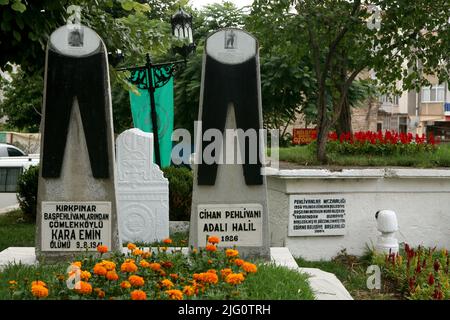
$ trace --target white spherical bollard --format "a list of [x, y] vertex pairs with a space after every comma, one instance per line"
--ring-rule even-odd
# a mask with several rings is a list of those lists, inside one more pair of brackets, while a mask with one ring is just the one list
[[394, 236], [396, 231], [398, 231], [398, 224], [396, 214], [393, 210], [381, 210], [376, 213], [375, 217], [377, 221], [377, 230], [382, 234], [378, 236], [377, 241], [376, 247], [376, 251], [385, 253], [389, 254], [390, 252], [394, 254], [398, 252], [399, 248], [398, 240]]

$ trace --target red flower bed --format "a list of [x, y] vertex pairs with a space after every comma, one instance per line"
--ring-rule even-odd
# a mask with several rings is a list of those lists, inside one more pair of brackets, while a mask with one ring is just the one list
[[384, 131], [384, 135], [382, 131], [375, 132], [371, 131], [359, 131], [352, 134], [350, 133], [343, 133], [338, 136], [337, 132], [332, 132], [328, 134], [328, 139], [331, 141], [335, 141], [351, 143], [357, 142], [362, 144], [366, 143], [375, 144], [411, 144], [409, 143], [423, 144], [427, 143], [433, 145], [437, 144], [433, 134], [429, 134], [428, 141], [424, 133], [420, 136], [417, 134], [413, 135], [412, 133], [400, 133], [393, 131]]

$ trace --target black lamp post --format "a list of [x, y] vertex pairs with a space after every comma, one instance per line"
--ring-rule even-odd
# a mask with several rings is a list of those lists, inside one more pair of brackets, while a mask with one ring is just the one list
[[173, 15], [171, 21], [173, 33], [178, 39], [184, 41], [189, 40], [189, 44], [183, 46], [180, 50], [184, 60], [179, 60], [154, 64], [151, 59], [150, 55], [146, 53], [146, 64], [142, 66], [123, 68], [116, 69], [119, 71], [131, 71], [129, 82], [137, 86], [139, 89], [148, 90], [150, 103], [150, 111], [152, 126], [154, 141], [155, 157], [155, 161], [158, 166], [161, 166], [161, 162], [159, 141], [157, 117], [157, 112], [154, 94], [156, 89], [162, 87], [170, 80], [174, 73], [176, 66], [186, 63], [186, 59], [190, 52], [196, 48], [192, 36], [192, 17], [180, 8], [179, 11]]

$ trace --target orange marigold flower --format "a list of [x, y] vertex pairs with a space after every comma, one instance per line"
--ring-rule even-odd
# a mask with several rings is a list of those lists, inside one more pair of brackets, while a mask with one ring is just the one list
[[45, 286], [41, 285], [32, 285], [31, 290], [32, 295], [38, 298], [44, 298], [48, 296], [49, 292], [47, 288]]
[[147, 258], [151, 257], [152, 253], [149, 251], [145, 251], [144, 253], [143, 251], [142, 257], [143, 259], [147, 259]]
[[206, 251], [213, 252], [217, 251], [217, 247], [215, 245], [209, 244], [207, 245], [206, 246]]
[[113, 262], [108, 260], [102, 260], [101, 265], [107, 269], [109, 271], [115, 270], [116, 266], [117, 265]]
[[164, 252], [168, 250], [168, 247], [164, 246], [162, 247], [159, 248], [159, 249]]
[[256, 273], [257, 271], [257, 266], [254, 264], [248, 262], [244, 262], [242, 266], [242, 268], [245, 272], [250, 273]]
[[40, 286], [47, 287], [46, 283], [42, 281], [38, 280], [37, 281], [33, 281], [31, 284], [31, 286]]
[[128, 249], [132, 251], [133, 250], [137, 248], [137, 246], [136, 245], [132, 243], [128, 243], [127, 246]]
[[128, 260], [121, 265], [121, 270], [122, 272], [126, 272], [130, 273], [135, 272], [139, 269], [138, 268], [134, 262], [132, 261], [127, 262]]
[[206, 272], [208, 273], [212, 273], [217, 274], [217, 271], [214, 269], [210, 269]]
[[166, 276], [166, 272], [163, 270], [159, 270], [160, 276], [165, 277]]
[[94, 267], [93, 271], [95, 275], [96, 274], [100, 276], [105, 276], [107, 274], [107, 270], [101, 263], [97, 263]]
[[132, 286], [134, 286], [138, 287], [143, 286], [145, 282], [144, 283], [144, 278], [143, 278], [139, 276], [133, 275], [129, 277], [128, 280]]
[[91, 273], [87, 271], [81, 271], [81, 272], [80, 276], [81, 280], [88, 281], [91, 277]]
[[82, 264], [80, 261], [76, 261], [74, 262], [70, 265], [75, 266], [77, 266], [75, 267], [81, 268]]
[[235, 257], [239, 255], [239, 251], [234, 249], [227, 249], [226, 252], [226, 256], [229, 257]]
[[108, 251], [108, 247], [105, 245], [101, 245], [97, 246], [97, 251], [102, 254], [106, 253]]
[[179, 290], [167, 290], [166, 292], [171, 300], [182, 300], [183, 298], [183, 293]]
[[210, 236], [209, 238], [208, 236], [208, 242], [212, 244], [218, 244], [220, 241], [218, 237], [214, 236]]
[[13, 280], [11, 280], [7, 282], [11, 285], [16, 285], [17, 283], [17, 281]]
[[186, 296], [190, 296], [194, 295], [195, 291], [195, 289], [191, 286], [186, 286], [183, 288], [183, 292]]
[[178, 274], [171, 274], [169, 275], [172, 279], [177, 280], [179, 278]]
[[215, 284], [218, 282], [218, 278], [217, 274], [209, 272], [204, 272], [206, 273], [195, 274], [193, 275], [194, 279], [200, 281], [204, 283]]
[[87, 282], [81, 281], [77, 283], [75, 287], [75, 291], [81, 294], [91, 294], [92, 292], [92, 285]]
[[144, 291], [140, 290], [135, 290], [130, 293], [130, 295], [132, 300], [146, 300], [147, 298], [146, 293]]
[[141, 256], [143, 253], [143, 251], [137, 248], [132, 251], [132, 255], [137, 256]]
[[128, 281], [123, 281], [122, 283], [121, 281], [120, 287], [123, 289], [128, 289], [132, 286], [131, 285]]
[[119, 278], [118, 273], [117, 275], [116, 271], [108, 271], [106, 275], [106, 279], [112, 281], [117, 281]]
[[167, 289], [171, 289], [174, 285], [169, 279], [165, 279], [161, 281], [161, 285], [162, 287], [166, 287]]
[[207, 262], [208, 264], [212, 264], [213, 262], [210, 258]]
[[149, 267], [150, 267], [151, 270], [155, 271], [159, 271], [161, 269], [161, 265], [158, 263], [150, 263]]
[[232, 269], [228, 268], [223, 269], [221, 270], [221, 274], [224, 279], [230, 274], [232, 273]]
[[241, 259], [235, 259], [234, 264], [237, 266], [241, 266], [243, 265], [245, 261]]
[[139, 265], [144, 268], [150, 268], [150, 263], [147, 261], [143, 259], [143, 260], [140, 261]]
[[166, 244], [172, 244], [173, 241], [171, 240], [173, 239], [167, 238], [163, 240], [163, 243]]
[[242, 283], [245, 279], [242, 273], [236, 273], [238, 274], [232, 273], [225, 278], [225, 280], [228, 284], [237, 285]]

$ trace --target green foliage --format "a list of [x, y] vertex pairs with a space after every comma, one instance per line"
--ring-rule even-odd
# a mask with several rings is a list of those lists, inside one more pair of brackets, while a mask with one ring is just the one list
[[42, 73], [38, 72], [30, 74], [25, 73], [23, 70], [19, 69], [17, 73], [12, 74], [12, 81], [10, 82], [4, 78], [0, 79], [0, 91], [4, 91], [4, 99], [0, 103], [0, 115], [9, 117], [6, 125], [6, 129], [16, 129], [27, 132], [38, 132], [40, 124], [42, 104], [43, 80]]
[[25, 216], [27, 216], [30, 220], [34, 221], [36, 217], [37, 195], [38, 188], [39, 166], [31, 166], [22, 173], [18, 180], [17, 193], [17, 197], [19, 204], [19, 206]]
[[188, 169], [184, 167], [172, 167], [163, 168], [164, 175], [169, 181], [169, 201], [170, 215], [169, 217], [171, 221], [189, 221], [191, 212], [192, 191], [193, 181], [192, 172]]

